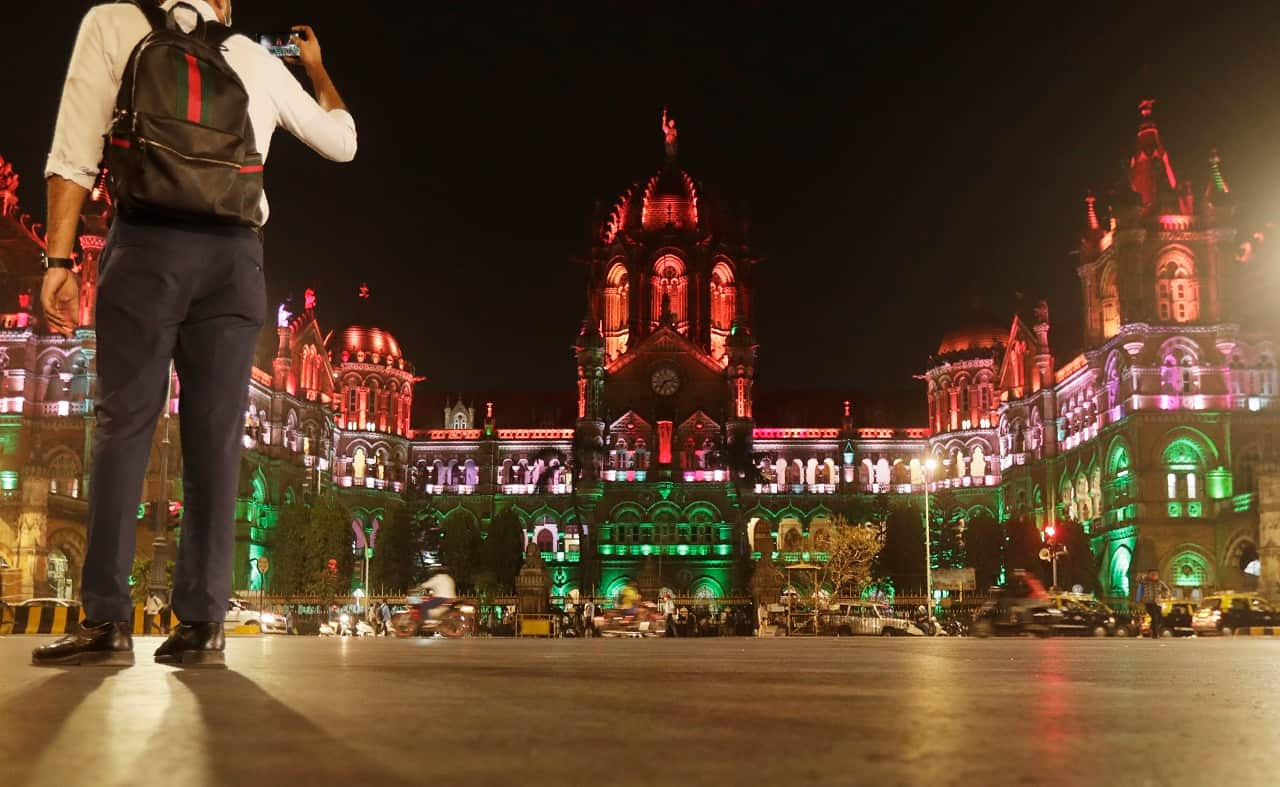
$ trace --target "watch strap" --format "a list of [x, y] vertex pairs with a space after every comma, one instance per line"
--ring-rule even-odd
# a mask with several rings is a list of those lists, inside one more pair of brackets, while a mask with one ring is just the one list
[[47, 254], [44, 258], [44, 268], [47, 270], [51, 268], [60, 268], [73, 269], [75, 265], [74, 259], [68, 258], [48, 257]]

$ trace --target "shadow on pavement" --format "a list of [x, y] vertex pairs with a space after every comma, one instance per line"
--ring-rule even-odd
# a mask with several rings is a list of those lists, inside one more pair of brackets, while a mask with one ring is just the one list
[[59, 738], [59, 731], [84, 700], [94, 693], [107, 679], [115, 676], [129, 667], [70, 666], [66, 667], [49, 666], [34, 668], [44, 678], [20, 692], [3, 698], [4, 718], [8, 720], [0, 737], [0, 769], [5, 773], [0, 783], [22, 785], [37, 775], [33, 772], [47, 756], [56, 754], [45, 750]]
[[[331, 783], [349, 785], [372, 784], [408, 787], [412, 782], [380, 765], [374, 758], [392, 753], [376, 747], [377, 729], [325, 729], [279, 701], [254, 682], [231, 670], [177, 670], [170, 676], [188, 689], [195, 699], [203, 720], [202, 740], [214, 784], [245, 784], [281, 776], [291, 777], [289, 781], [313, 787]], [[342, 714], [336, 711], [331, 719], [319, 719], [337, 724]], [[184, 742], [200, 744], [184, 736]]]

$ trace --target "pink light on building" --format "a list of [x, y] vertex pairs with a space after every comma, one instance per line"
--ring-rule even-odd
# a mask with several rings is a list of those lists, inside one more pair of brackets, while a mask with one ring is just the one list
[[669, 464], [672, 460], [672, 442], [673, 422], [669, 420], [661, 420], [657, 422], [659, 441], [659, 463], [664, 464]]

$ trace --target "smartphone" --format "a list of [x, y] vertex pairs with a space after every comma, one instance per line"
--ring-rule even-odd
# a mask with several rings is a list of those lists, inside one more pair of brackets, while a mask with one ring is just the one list
[[300, 53], [298, 44], [291, 38], [296, 34], [291, 31], [263, 33], [258, 36], [259, 43], [271, 54], [277, 57], [298, 57]]

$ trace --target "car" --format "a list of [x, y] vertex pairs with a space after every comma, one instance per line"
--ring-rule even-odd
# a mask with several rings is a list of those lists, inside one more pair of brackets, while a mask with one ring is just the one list
[[71, 599], [55, 598], [32, 598], [14, 604], [15, 607], [40, 607], [44, 608], [65, 607], [80, 607], [80, 602]]
[[1133, 634], [1129, 625], [1118, 618], [1112, 609], [1089, 594], [1067, 593], [1050, 593], [1049, 600], [1063, 615], [1062, 620], [1055, 624], [1055, 633], [1068, 636], [1094, 636], [1098, 637], [1111, 636], [1127, 637]]
[[[1162, 613], [1162, 622], [1158, 635], [1162, 637], [1175, 637], [1194, 636], [1195, 632], [1192, 626], [1197, 604], [1193, 601], [1187, 600], [1166, 600], [1161, 603]], [[1140, 628], [1140, 636], [1150, 636], [1151, 616], [1143, 613]]]
[[1192, 622], [1192, 630], [1198, 635], [1215, 635], [1232, 636], [1238, 628], [1269, 627], [1280, 624], [1280, 613], [1257, 593], [1247, 592], [1226, 591], [1207, 596], [1200, 602]]
[[893, 617], [889, 606], [869, 601], [839, 602], [827, 610], [819, 614], [819, 631], [840, 636], [866, 635], [871, 636], [906, 636], [918, 632], [918, 628], [914, 633], [908, 620]]
[[244, 600], [233, 597], [229, 600], [227, 614], [224, 619], [224, 627], [229, 628], [256, 628], [263, 633], [274, 633], [283, 634], [287, 633], [287, 624], [284, 616], [269, 612], [264, 612], [251, 608]]

